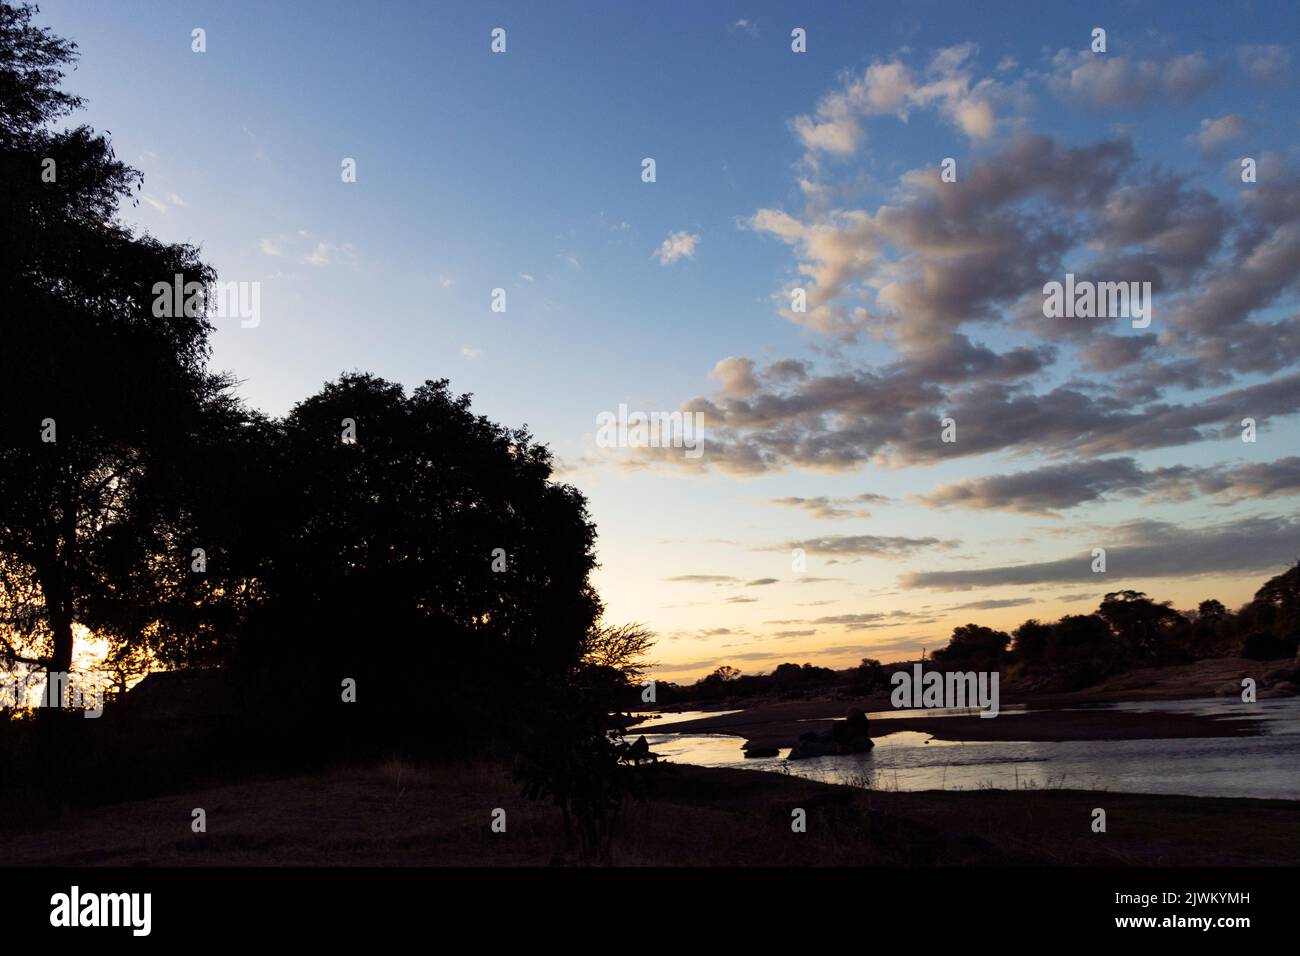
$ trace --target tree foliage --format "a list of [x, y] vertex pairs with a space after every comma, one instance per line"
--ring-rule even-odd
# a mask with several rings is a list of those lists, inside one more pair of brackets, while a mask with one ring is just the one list
[[72, 665], [74, 624], [109, 630], [125, 619], [118, 597], [131, 577], [173, 573], [180, 558], [163, 530], [171, 501], [153, 494], [204, 416], [206, 403], [226, 387], [206, 369], [210, 324], [200, 315], [154, 316], [154, 284], [159, 281], [211, 282], [213, 275], [193, 247], [135, 234], [118, 220], [118, 208], [138, 189], [143, 177], [117, 159], [107, 138], [86, 127], [55, 129], [82, 101], [57, 87], [76, 55], [76, 46], [32, 25], [33, 7], [0, 5], [0, 295], [5, 303], [4, 348], [0, 353], [0, 601], [4, 608], [4, 653], [9, 658], [64, 672]]

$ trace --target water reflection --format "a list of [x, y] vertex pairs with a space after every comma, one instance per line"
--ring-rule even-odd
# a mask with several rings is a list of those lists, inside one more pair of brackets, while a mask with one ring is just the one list
[[707, 766], [785, 772], [822, 781], [888, 790], [1061, 788], [1207, 796], [1300, 799], [1300, 699], [1269, 700], [1247, 705], [1233, 699], [1094, 705], [1072, 709], [1176, 712], [1263, 720], [1263, 735], [1226, 738], [1186, 738], [1153, 740], [1037, 742], [947, 742], [916, 731], [899, 732], [876, 738], [876, 746], [871, 753], [787, 761], [788, 749], [775, 758], [744, 758], [741, 737], [712, 734], [645, 734], [653, 750], [674, 761]]

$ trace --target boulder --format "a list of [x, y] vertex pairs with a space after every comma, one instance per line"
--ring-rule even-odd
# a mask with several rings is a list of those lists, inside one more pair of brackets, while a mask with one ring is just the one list
[[837, 722], [827, 731], [820, 733], [813, 731], [802, 734], [787, 759], [794, 760], [823, 756], [843, 755], [868, 751], [875, 746], [869, 735], [868, 719], [862, 709], [849, 710], [845, 720]]
[[630, 761], [636, 763], [643, 761], [656, 761], [661, 756], [651, 751], [646, 737], [642, 735], [634, 742], [629, 747], [624, 757]]

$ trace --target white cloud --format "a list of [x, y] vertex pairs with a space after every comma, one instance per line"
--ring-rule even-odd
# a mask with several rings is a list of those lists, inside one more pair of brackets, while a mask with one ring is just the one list
[[[995, 107], [1004, 106], [1014, 111], [1023, 111], [1027, 97], [1021, 84], [1005, 84], [993, 79], [976, 80], [970, 65], [976, 46], [968, 43], [939, 50], [920, 74], [898, 59], [872, 63], [862, 74], [822, 98], [812, 115], [796, 116], [792, 127], [809, 154], [822, 152], [846, 156], [856, 151], [863, 138], [861, 118], [894, 115], [905, 122], [911, 109], [934, 108], [973, 140], [988, 139], [996, 129], [997, 118]], [[1014, 68], [1014, 60], [1004, 59], [998, 66], [1004, 71]]]
[[352, 264], [355, 260], [355, 250], [351, 243], [337, 244], [320, 241], [312, 251], [302, 256], [300, 260], [303, 264], [318, 267], [334, 264]]
[[751, 359], [733, 356], [719, 360], [708, 376], [719, 382], [724, 395], [735, 397], [742, 397], [753, 393], [757, 387], [754, 377], [754, 364]]
[[683, 231], [679, 231], [670, 234], [652, 255], [664, 266], [683, 258], [689, 258], [693, 256], [695, 249], [700, 240], [700, 236]]
[[182, 207], [186, 205], [183, 199], [173, 192], [162, 199], [147, 194], [140, 196], [147, 204], [161, 214], [166, 214], [169, 208]]
[[1197, 139], [1203, 152], [1209, 153], [1226, 143], [1240, 136], [1245, 131], [1246, 125], [1245, 120], [1239, 114], [1229, 114], [1216, 119], [1206, 118], [1201, 121]]

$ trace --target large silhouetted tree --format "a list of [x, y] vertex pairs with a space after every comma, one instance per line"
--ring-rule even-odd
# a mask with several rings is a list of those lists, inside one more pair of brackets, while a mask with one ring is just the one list
[[258, 579], [265, 596], [239, 646], [241, 660], [286, 676], [278, 684], [282, 700], [300, 710], [338, 705], [340, 681], [352, 678], [367, 713], [444, 715], [459, 708], [518, 709], [520, 688], [542, 681], [564, 682], [580, 663], [601, 605], [587, 578], [594, 565], [595, 528], [588, 519], [584, 497], [570, 486], [552, 481], [551, 454], [524, 430], [509, 430], [471, 412], [469, 396], [453, 396], [444, 381], [426, 383], [412, 391], [368, 374], [350, 374], [297, 405], [281, 425], [276, 470], [278, 534]]
[[1142, 592], [1131, 590], [1106, 593], [1097, 612], [1108, 624], [1130, 658], [1135, 661], [1154, 660], [1169, 650], [1167, 637], [1185, 620], [1165, 602], [1157, 603]]
[[1258, 589], [1250, 605], [1251, 614], [1255, 623], [1280, 637], [1289, 637], [1300, 631], [1300, 561], [1286, 571], [1269, 579]]
[[1, 650], [6, 658], [55, 671], [71, 669], [75, 624], [93, 625], [92, 608], [111, 617], [117, 584], [156, 571], [168, 576], [183, 558], [159, 532], [166, 502], [145, 487], [163, 488], [163, 476], [200, 425], [206, 406], [226, 385], [206, 372], [209, 325], [202, 316], [177, 309], [155, 316], [155, 282], [210, 282], [213, 277], [191, 246], [166, 244], [128, 229], [118, 218], [119, 207], [140, 187], [142, 175], [116, 159], [108, 138], [86, 127], [54, 128], [82, 104], [58, 86], [77, 53], [73, 44], [32, 25], [33, 7], [0, 4], [0, 301], [4, 302], [3, 346], [0, 350], [0, 562]]

